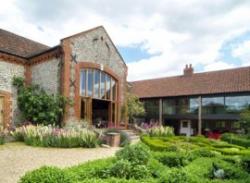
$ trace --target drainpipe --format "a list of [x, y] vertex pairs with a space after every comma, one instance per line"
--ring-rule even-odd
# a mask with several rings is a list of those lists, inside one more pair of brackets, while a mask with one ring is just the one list
[[198, 99], [199, 104], [198, 115], [198, 135], [201, 135], [202, 133], [202, 99], [200, 95]]

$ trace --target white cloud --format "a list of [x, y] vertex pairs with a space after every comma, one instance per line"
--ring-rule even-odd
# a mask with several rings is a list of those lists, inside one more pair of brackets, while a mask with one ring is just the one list
[[246, 66], [250, 65], [250, 40], [249, 40], [247, 41], [246, 41], [241, 44], [236, 48], [234, 49], [232, 53], [234, 57], [238, 58], [242, 61], [242, 65]]
[[235, 67], [235, 65], [231, 64], [221, 61], [216, 61], [218, 62], [211, 63], [207, 65], [204, 67], [204, 71], [212, 71], [219, 70], [230, 69]]
[[[78, 0], [73, 1], [67, 0], [56, 0], [52, 1], [48, 0], [38, 1], [29, 0], [25, 1], [10, 0], [1, 2], [0, 11], [0, 27], [51, 46], [58, 44], [60, 39], [70, 35], [98, 25], [104, 25], [116, 45], [125, 47], [138, 46], [152, 55], [149, 59], [137, 60], [128, 64], [129, 70], [128, 80], [133, 80], [171, 75], [176, 74], [181, 74], [183, 68], [187, 63], [191, 63], [195, 66], [202, 65], [205, 70], [214, 70], [218, 68], [229, 68], [234, 66], [219, 58], [221, 46], [227, 41], [249, 30], [250, 26], [250, 1], [242, 0], [237, 1], [233, 0], [204, 1], [196, 0], [187, 0], [189, 1], [178, 0], [174, 1], [170, 0], [155, 1], [149, 0], [129, 0], [125, 1], [107, 0], [88, 0], [84, 1]], [[243, 65], [250, 64], [248, 61], [249, 56], [246, 51], [235, 51], [235, 55], [242, 59]], [[243, 45], [238, 49], [245, 50], [249, 47]]]

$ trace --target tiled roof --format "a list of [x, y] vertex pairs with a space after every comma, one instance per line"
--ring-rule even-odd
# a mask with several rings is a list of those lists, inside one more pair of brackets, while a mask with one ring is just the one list
[[0, 51], [6, 52], [12, 54], [23, 57], [29, 57], [30, 55], [34, 55], [35, 53], [39, 53], [49, 49], [50, 47], [47, 46], [37, 42], [31, 40], [20, 36], [2, 29], [0, 29]]
[[140, 98], [158, 97], [183, 96], [188, 95], [211, 94], [227, 93], [236, 92], [250, 92], [250, 67], [243, 67], [241, 68], [233, 69], [217, 71], [210, 72], [196, 73], [192, 74], [188, 76], [182, 75], [181, 76], [169, 77], [147, 80], [137, 81], [131, 82], [131, 91]]

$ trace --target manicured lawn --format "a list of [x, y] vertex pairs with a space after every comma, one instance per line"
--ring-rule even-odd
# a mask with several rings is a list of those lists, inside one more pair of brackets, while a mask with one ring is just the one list
[[[44, 177], [49, 177], [49, 182], [59, 183], [58, 179], [71, 183], [120, 183], [168, 183], [246, 183], [250, 182], [250, 150], [242, 146], [235, 145], [220, 141], [210, 140], [203, 137], [194, 137], [188, 138], [184, 137], [170, 136], [165, 137], [159, 136], [158, 137], [145, 135], [141, 137], [142, 143], [126, 147], [117, 153], [115, 157], [91, 162], [64, 169], [59, 169], [44, 167], [28, 174], [22, 179], [22, 183], [31, 182], [37, 182], [41, 183], [45, 182]], [[57, 176], [60, 171], [60, 177]]]
[[27, 171], [33, 170], [45, 165], [52, 166], [62, 167], [62, 168], [71, 166], [91, 160], [109, 157], [114, 155], [119, 148], [96, 148], [92, 149], [76, 148], [67, 149], [61, 148], [50, 148], [34, 147], [28, 146], [23, 143], [8, 143], [0, 146], [0, 182], [7, 183], [16, 183], [20, 177]]

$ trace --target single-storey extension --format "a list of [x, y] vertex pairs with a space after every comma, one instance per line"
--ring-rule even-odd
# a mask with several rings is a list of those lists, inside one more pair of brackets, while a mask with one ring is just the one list
[[187, 65], [184, 69], [183, 75], [170, 77], [137, 81], [130, 83], [131, 92], [138, 96], [145, 106], [146, 114], [142, 120], [148, 123], [153, 123], [157, 122], [174, 127], [176, 134], [185, 134], [194, 135], [216, 130], [223, 132], [228, 131], [233, 131], [239, 129], [239, 113], [250, 104], [250, 67], [244, 67], [240, 68], [216, 71], [199, 73], [195, 73], [191, 65]]

